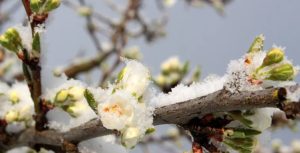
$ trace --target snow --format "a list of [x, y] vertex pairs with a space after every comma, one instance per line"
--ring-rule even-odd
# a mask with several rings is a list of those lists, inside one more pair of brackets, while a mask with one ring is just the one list
[[26, 51], [31, 51], [32, 49], [32, 34], [31, 29], [29, 25], [31, 24], [28, 24], [28, 26], [18, 25], [17, 24], [14, 28], [19, 32], [20, 38], [21, 36], [23, 46], [28, 50]]
[[86, 109], [82, 109], [82, 114], [75, 118], [60, 108], [57, 107], [49, 111], [46, 116], [48, 120], [49, 124], [48, 125], [49, 128], [57, 130], [61, 132], [65, 132], [73, 128], [83, 124], [92, 119], [97, 118], [97, 116], [87, 104], [85, 108]]
[[155, 97], [151, 100], [151, 105], [155, 107], [160, 107], [185, 101], [198, 97], [200, 97], [214, 92], [222, 89], [226, 80], [226, 76], [221, 77], [216, 75], [210, 75], [201, 82], [191, 84], [190, 86], [185, 86], [187, 85], [180, 84], [173, 88], [172, 91], [166, 94], [162, 93], [160, 93]]
[[117, 144], [115, 136], [111, 135], [106, 136], [100, 137], [95, 138], [80, 142], [78, 146], [79, 151], [85, 153], [127, 153], [128, 151], [122, 145], [118, 144]]
[[294, 91], [291, 91], [291, 89], [287, 90], [287, 99], [293, 102], [300, 102], [300, 88], [298, 88]]

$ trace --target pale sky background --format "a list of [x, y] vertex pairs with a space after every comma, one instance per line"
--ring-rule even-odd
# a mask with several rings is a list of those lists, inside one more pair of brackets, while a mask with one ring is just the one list
[[[289, 58], [294, 59], [294, 63], [300, 65], [300, 0], [235, 0], [225, 8], [225, 16], [219, 16], [213, 8], [206, 6], [202, 8], [194, 8], [188, 7], [179, 0], [174, 7], [169, 9], [170, 18], [167, 28], [167, 36], [151, 44], [145, 43], [143, 39], [129, 42], [133, 45], [140, 45], [144, 58], [143, 62], [152, 69], [153, 74], [158, 74], [160, 63], [170, 56], [177, 55], [183, 60], [189, 60], [192, 65], [200, 65], [203, 73], [202, 78], [212, 73], [223, 75], [230, 60], [238, 58], [246, 52], [255, 36], [262, 33], [266, 36], [265, 48], [269, 48], [274, 44], [286, 47], [286, 52]], [[71, 58], [77, 55], [79, 50], [86, 50], [88, 55], [94, 55], [96, 52], [84, 28], [85, 24], [85, 20], [77, 15], [74, 11], [64, 7], [60, 7], [51, 17], [51, 21], [47, 27], [46, 40], [45, 44], [47, 48], [47, 67], [54, 67], [63, 64], [69, 63]], [[271, 138], [282, 138], [286, 143], [295, 138], [300, 138], [300, 132], [293, 133], [288, 130], [273, 133]], [[144, 13], [145, 16], [149, 15], [156, 16], [152, 12], [155, 7], [152, 0], [147, 0], [147, 9]], [[99, 0], [85, 0], [93, 5], [100, 12], [111, 14], [102, 6], [98, 6]], [[22, 16], [24, 12], [19, 12], [17, 16]], [[297, 81], [300, 82], [300, 77], [297, 77]], [[139, 153], [139, 150], [134, 151]]]

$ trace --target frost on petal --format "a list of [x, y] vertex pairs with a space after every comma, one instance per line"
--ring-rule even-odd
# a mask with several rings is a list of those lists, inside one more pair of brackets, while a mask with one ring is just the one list
[[109, 135], [107, 136], [99, 137], [95, 138], [80, 142], [78, 145], [78, 148], [80, 152], [87, 153], [127, 153], [128, 151], [121, 145], [116, 143], [116, 141], [115, 136], [111, 135]]

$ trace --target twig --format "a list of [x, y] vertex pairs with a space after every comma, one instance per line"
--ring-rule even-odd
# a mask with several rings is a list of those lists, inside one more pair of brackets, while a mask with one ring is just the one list
[[68, 77], [72, 78], [76, 77], [79, 73], [86, 72], [100, 65], [105, 59], [111, 55], [113, 51], [107, 51], [109, 52], [99, 53], [97, 56], [90, 59], [84, 61], [78, 64], [73, 64], [64, 69], [63, 71]]

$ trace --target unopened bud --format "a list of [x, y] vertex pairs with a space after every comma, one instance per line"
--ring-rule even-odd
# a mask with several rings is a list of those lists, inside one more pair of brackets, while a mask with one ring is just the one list
[[83, 98], [85, 89], [83, 87], [79, 87], [76, 86], [69, 88], [69, 95], [72, 100], [78, 100], [82, 98]]
[[18, 115], [19, 116], [17, 111], [9, 111], [5, 116], [5, 121], [9, 123], [16, 121], [18, 119]]
[[64, 89], [62, 90], [61, 90], [57, 93], [55, 98], [55, 102], [63, 102], [67, 100], [69, 92], [67, 91], [69, 90]]
[[66, 111], [73, 117], [77, 117], [81, 115], [82, 110], [86, 109], [84, 104], [80, 102], [76, 102], [72, 104], [68, 107], [67, 107]]
[[4, 34], [0, 36], [0, 44], [7, 49], [14, 52], [18, 52], [19, 50], [22, 46], [22, 41], [20, 36], [17, 30], [13, 28], [9, 28]]
[[19, 98], [18, 93], [15, 91], [11, 91], [8, 96], [9, 96], [9, 100], [14, 104], [18, 103], [20, 99]]
[[138, 128], [134, 127], [131, 127], [127, 128], [124, 132], [121, 137], [122, 144], [127, 148], [132, 148], [137, 144], [139, 139], [140, 131]]
[[41, 0], [30, 0], [30, 7], [32, 11], [33, 12], [38, 13], [43, 5], [43, 1]]
[[81, 6], [83, 7], [79, 7], [77, 11], [78, 11], [79, 15], [84, 16], [90, 16], [92, 12], [91, 8], [89, 7]]
[[270, 76], [266, 79], [270, 80], [279, 81], [284, 81], [291, 80], [294, 76], [294, 69], [292, 65], [290, 64], [284, 64], [282, 65], [281, 65], [269, 71]]
[[272, 48], [267, 54], [263, 61], [262, 67], [263, 66], [268, 66], [273, 64], [278, 63], [282, 61], [284, 57], [284, 53], [282, 49], [278, 48]]
[[49, 12], [59, 7], [61, 3], [61, 0], [47, 0], [45, 6], [44, 5], [44, 10], [45, 12]]

